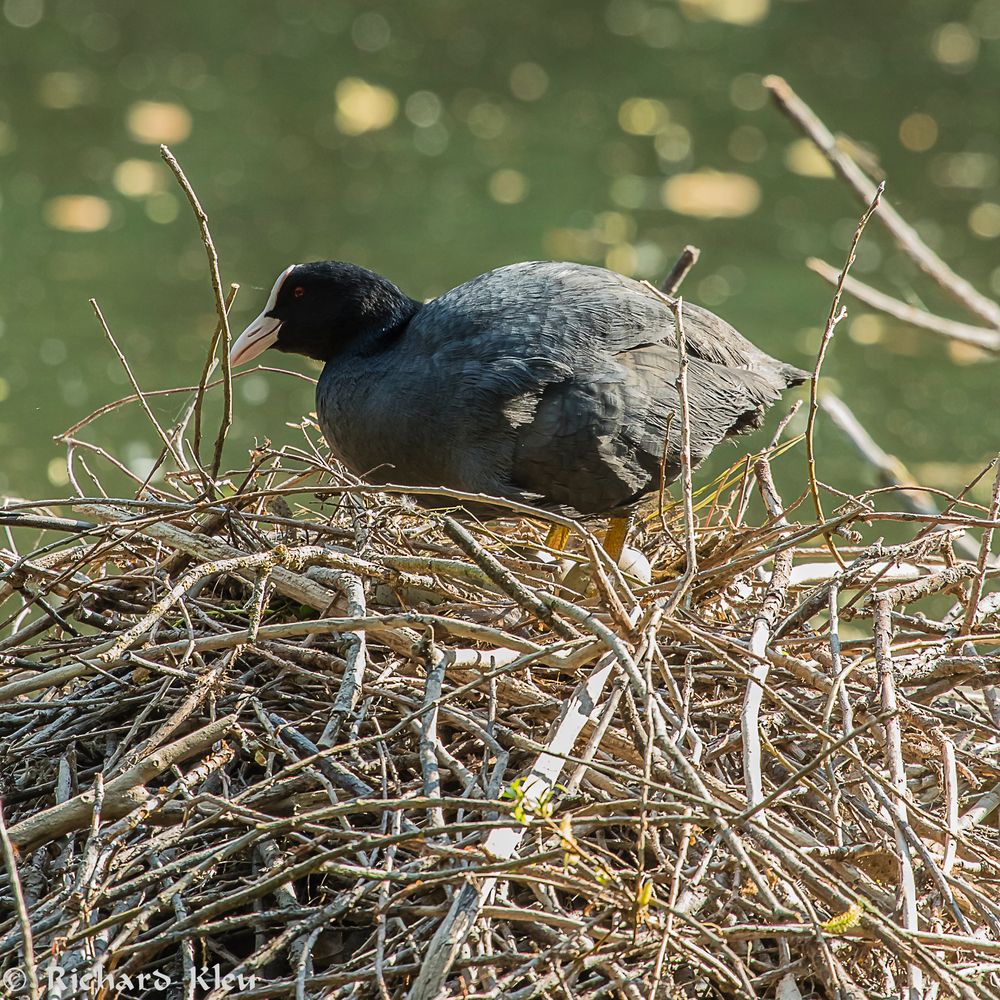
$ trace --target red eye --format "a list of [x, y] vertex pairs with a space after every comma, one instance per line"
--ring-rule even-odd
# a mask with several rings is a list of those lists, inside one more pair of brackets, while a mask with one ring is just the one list
[[296, 298], [301, 298], [305, 293], [305, 289], [301, 286], [296, 286], [293, 291], [293, 296]]

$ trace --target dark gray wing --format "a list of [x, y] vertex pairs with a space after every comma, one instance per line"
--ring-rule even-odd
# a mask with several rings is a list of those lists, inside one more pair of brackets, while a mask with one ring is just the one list
[[[591, 378], [578, 376], [545, 388], [532, 422], [519, 431], [512, 477], [524, 490], [544, 494], [550, 502], [591, 514], [624, 508], [658, 486], [662, 460], [667, 484], [673, 481], [680, 472], [680, 405], [676, 385], [678, 361], [674, 347], [652, 345], [624, 353]], [[688, 369], [692, 463], [697, 466], [723, 438], [757, 425], [764, 409], [777, 399], [781, 391], [756, 373], [691, 358]]]
[[[612, 355], [650, 343], [676, 344], [674, 313], [658, 294], [642, 283], [603, 268], [562, 262], [526, 262], [496, 269], [472, 279], [425, 305], [412, 325], [407, 339], [418, 339], [426, 352], [449, 351], [458, 340], [475, 348], [477, 342], [500, 342], [510, 347], [512, 356], [540, 355], [573, 364], [582, 358]], [[684, 302], [686, 338], [690, 355], [725, 366], [756, 370], [788, 385], [804, 379], [806, 374], [767, 355], [718, 316], [696, 304]], [[510, 316], [518, 316], [517, 326], [511, 326]]]
[[[676, 389], [677, 353], [674, 316], [662, 299], [640, 283], [607, 270], [575, 264], [537, 262], [513, 265], [482, 275], [425, 305], [407, 330], [407, 349], [432, 371], [449, 372], [447, 387], [440, 386], [438, 424], [447, 430], [437, 445], [448, 469], [441, 478], [487, 492], [595, 514], [625, 506], [657, 485], [664, 438], [670, 423], [666, 470], [668, 482], [676, 477], [680, 427]], [[767, 356], [712, 313], [686, 306], [693, 461], [699, 462], [723, 437], [755, 425], [763, 411], [794, 378], [795, 370]]]

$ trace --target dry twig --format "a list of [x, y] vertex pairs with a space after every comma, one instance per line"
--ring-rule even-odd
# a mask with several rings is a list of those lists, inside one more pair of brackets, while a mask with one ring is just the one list
[[[27, 963], [40, 983], [54, 965], [77, 974], [168, 975], [185, 997], [205, 955], [242, 980], [240, 996], [519, 997], [792, 996], [805, 985], [846, 996], [876, 995], [890, 978], [965, 998], [1000, 998], [1000, 850], [990, 832], [1000, 798], [996, 777], [997, 571], [981, 553], [951, 549], [959, 532], [997, 528], [1000, 512], [946, 496], [941, 510], [883, 509], [898, 490], [848, 499], [829, 520], [782, 509], [765, 462], [752, 462], [768, 513], [756, 524], [737, 472], [698, 508], [683, 459], [683, 503], [645, 520], [638, 538], [661, 584], [634, 593], [600, 555], [586, 526], [501, 501], [488, 531], [382, 501], [385, 493], [327, 465], [309, 435], [303, 448], [270, 448], [239, 473], [210, 470], [242, 485], [227, 499], [194, 500], [184, 492], [189, 475], [137, 498], [96, 496], [74, 500], [79, 517], [60, 516], [66, 500], [9, 501], [0, 512], [6, 540], [0, 556], [0, 778], [7, 832], [0, 912], [0, 972]], [[532, 558], [542, 531], [531, 517], [572, 528], [573, 558], [592, 558], [598, 585], [589, 599], [567, 600], [552, 567]], [[677, 299], [681, 442], [688, 445], [682, 306]], [[64, 438], [69, 448], [117, 461], [84, 438], [96, 425], [92, 414]], [[818, 541], [839, 529], [861, 535], [843, 548], [843, 570]], [[972, 585], [975, 601], [955, 608], [941, 594]], [[205, 227], [222, 332], [226, 306]], [[188, 447], [186, 412], [166, 440]], [[900, 872], [906, 893], [901, 918], [890, 886]], [[426, 490], [457, 504], [485, 498]], [[104, 409], [145, 405], [141, 392]], [[902, 540], [881, 542], [887, 524]]]

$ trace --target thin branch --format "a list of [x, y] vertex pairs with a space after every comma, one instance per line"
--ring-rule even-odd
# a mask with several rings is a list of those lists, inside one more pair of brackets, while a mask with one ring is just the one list
[[[879, 184], [868, 207], [862, 216], [855, 231], [844, 267], [836, 287], [811, 379], [806, 434], [806, 445], [809, 488], [817, 518], [823, 520], [824, 516], [816, 474], [816, 463], [814, 437], [815, 423], [818, 410], [818, 388], [820, 371], [828, 348], [837, 326], [847, 313], [841, 307], [841, 298], [848, 273], [856, 258], [856, 251], [867, 223], [878, 207], [884, 188], [884, 182]], [[838, 553], [831, 534], [826, 533], [828, 548], [843, 568], [844, 564]]]
[[[986, 575], [991, 559], [991, 549], [994, 533], [992, 527], [983, 531], [979, 552], [976, 557], [976, 571], [967, 601], [963, 630], [966, 635], [971, 635], [975, 627]], [[988, 516], [990, 520], [996, 520], [1000, 515], [1000, 454], [997, 458], [997, 469], [993, 487], [992, 497]]]
[[[984, 327], [979, 327], [938, 316], [908, 304], [849, 276], [844, 283], [844, 290], [865, 304], [902, 322], [993, 353], [1000, 353], [1000, 333]], [[830, 284], [837, 285], [841, 272], [825, 262], [816, 258], [809, 258], [806, 265]]]
[[[793, 549], [782, 550], [776, 555], [770, 581], [759, 611], [754, 620], [751, 635], [750, 648], [757, 660], [751, 671], [744, 697], [741, 715], [741, 731], [743, 744], [744, 781], [748, 808], [755, 809], [764, 800], [759, 714], [770, 666], [766, 654], [771, 635], [783, 606], [793, 564]], [[772, 479], [769, 463], [763, 457], [754, 465], [762, 498], [769, 515], [778, 524], [788, 529], [788, 522], [784, 515], [783, 506]], [[766, 816], [762, 814], [759, 821], [766, 822]]]
[[666, 606], [670, 614], [679, 606], [697, 573], [697, 553], [696, 524], [693, 503], [691, 452], [691, 417], [687, 386], [688, 355], [683, 317], [683, 299], [679, 296], [670, 303], [675, 317], [675, 333], [677, 341], [678, 371], [676, 382], [680, 413], [680, 442], [679, 457], [684, 517], [686, 565], [683, 574], [677, 582]]
[[700, 249], [693, 245], [688, 244], [684, 248], [670, 271], [659, 285], [659, 291], [668, 296], [675, 296], [684, 280], [697, 262], [700, 256]]
[[[200, 465], [203, 465], [201, 453], [203, 404], [208, 385], [208, 381], [218, 362], [216, 355], [220, 340], [224, 338], [224, 325], [219, 321], [214, 332], [206, 357], [196, 393], [194, 405], [194, 438], [193, 442], [194, 452]], [[240, 286], [234, 283], [230, 287], [229, 294], [225, 302], [226, 315], [228, 316]], [[226, 381], [224, 376], [221, 382], [225, 387]], [[234, 377], [230, 372], [230, 380]]]
[[187, 470], [187, 465], [183, 457], [176, 448], [174, 443], [166, 433], [153, 413], [144, 394], [139, 385], [124, 354], [113, 336], [102, 312], [96, 300], [90, 298], [89, 303], [94, 311], [100, 325], [115, 353], [123, 367], [141, 405], [160, 438], [180, 469]]
[[[885, 725], [885, 751], [886, 763], [894, 793], [892, 817], [896, 833], [897, 860], [899, 871], [899, 891], [902, 898], [903, 925], [911, 934], [919, 931], [917, 895], [913, 864], [909, 844], [902, 828], [908, 821], [907, 796], [907, 783], [902, 753], [901, 732], [895, 686], [894, 668], [891, 650], [891, 604], [888, 596], [880, 595], [877, 601], [874, 626], [875, 653], [880, 677], [881, 710], [890, 716]], [[918, 963], [911, 961], [907, 963], [910, 997], [922, 997], [923, 972]]]
[[[889, 203], [884, 203], [878, 218], [900, 247], [918, 267], [961, 304], [993, 329], [1000, 329], [1000, 305], [979, 293], [970, 283], [958, 275], [933, 252]], [[781, 77], [768, 75], [763, 82], [778, 106], [820, 150], [840, 177], [845, 180], [864, 204], [869, 204], [875, 199], [876, 186], [853, 160], [840, 148], [834, 135]]]
[[8, 889], [14, 900], [14, 908], [20, 933], [23, 952], [23, 969], [9, 967], [3, 977], [4, 986], [11, 988], [11, 995], [20, 990], [15, 987], [17, 980], [16, 972], [23, 971], [23, 979], [19, 986], [27, 985], [31, 1000], [39, 1000], [40, 994], [30, 916], [26, 905], [17, 864], [17, 852], [8, 831], [3, 812], [3, 801], [0, 799], [0, 847], [8, 880]]
[[216, 441], [210, 476], [213, 485], [217, 479], [221, 463], [223, 447], [228, 430], [232, 422], [232, 375], [229, 356], [232, 341], [225, 295], [222, 284], [218, 256], [208, 225], [208, 217], [178, 161], [166, 145], [160, 145], [161, 156], [176, 178], [187, 198], [195, 214], [208, 259], [211, 281], [215, 299], [218, 322], [222, 332], [222, 357], [224, 400], [224, 411]]

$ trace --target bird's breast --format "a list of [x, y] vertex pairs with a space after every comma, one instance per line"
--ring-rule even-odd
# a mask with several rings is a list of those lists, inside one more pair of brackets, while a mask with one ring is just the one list
[[354, 473], [378, 482], [393, 482], [405, 485], [441, 485], [449, 480], [450, 437], [443, 431], [440, 409], [442, 386], [426, 373], [412, 372], [367, 358], [357, 362], [328, 363], [317, 385], [317, 413], [321, 428], [334, 456]]

